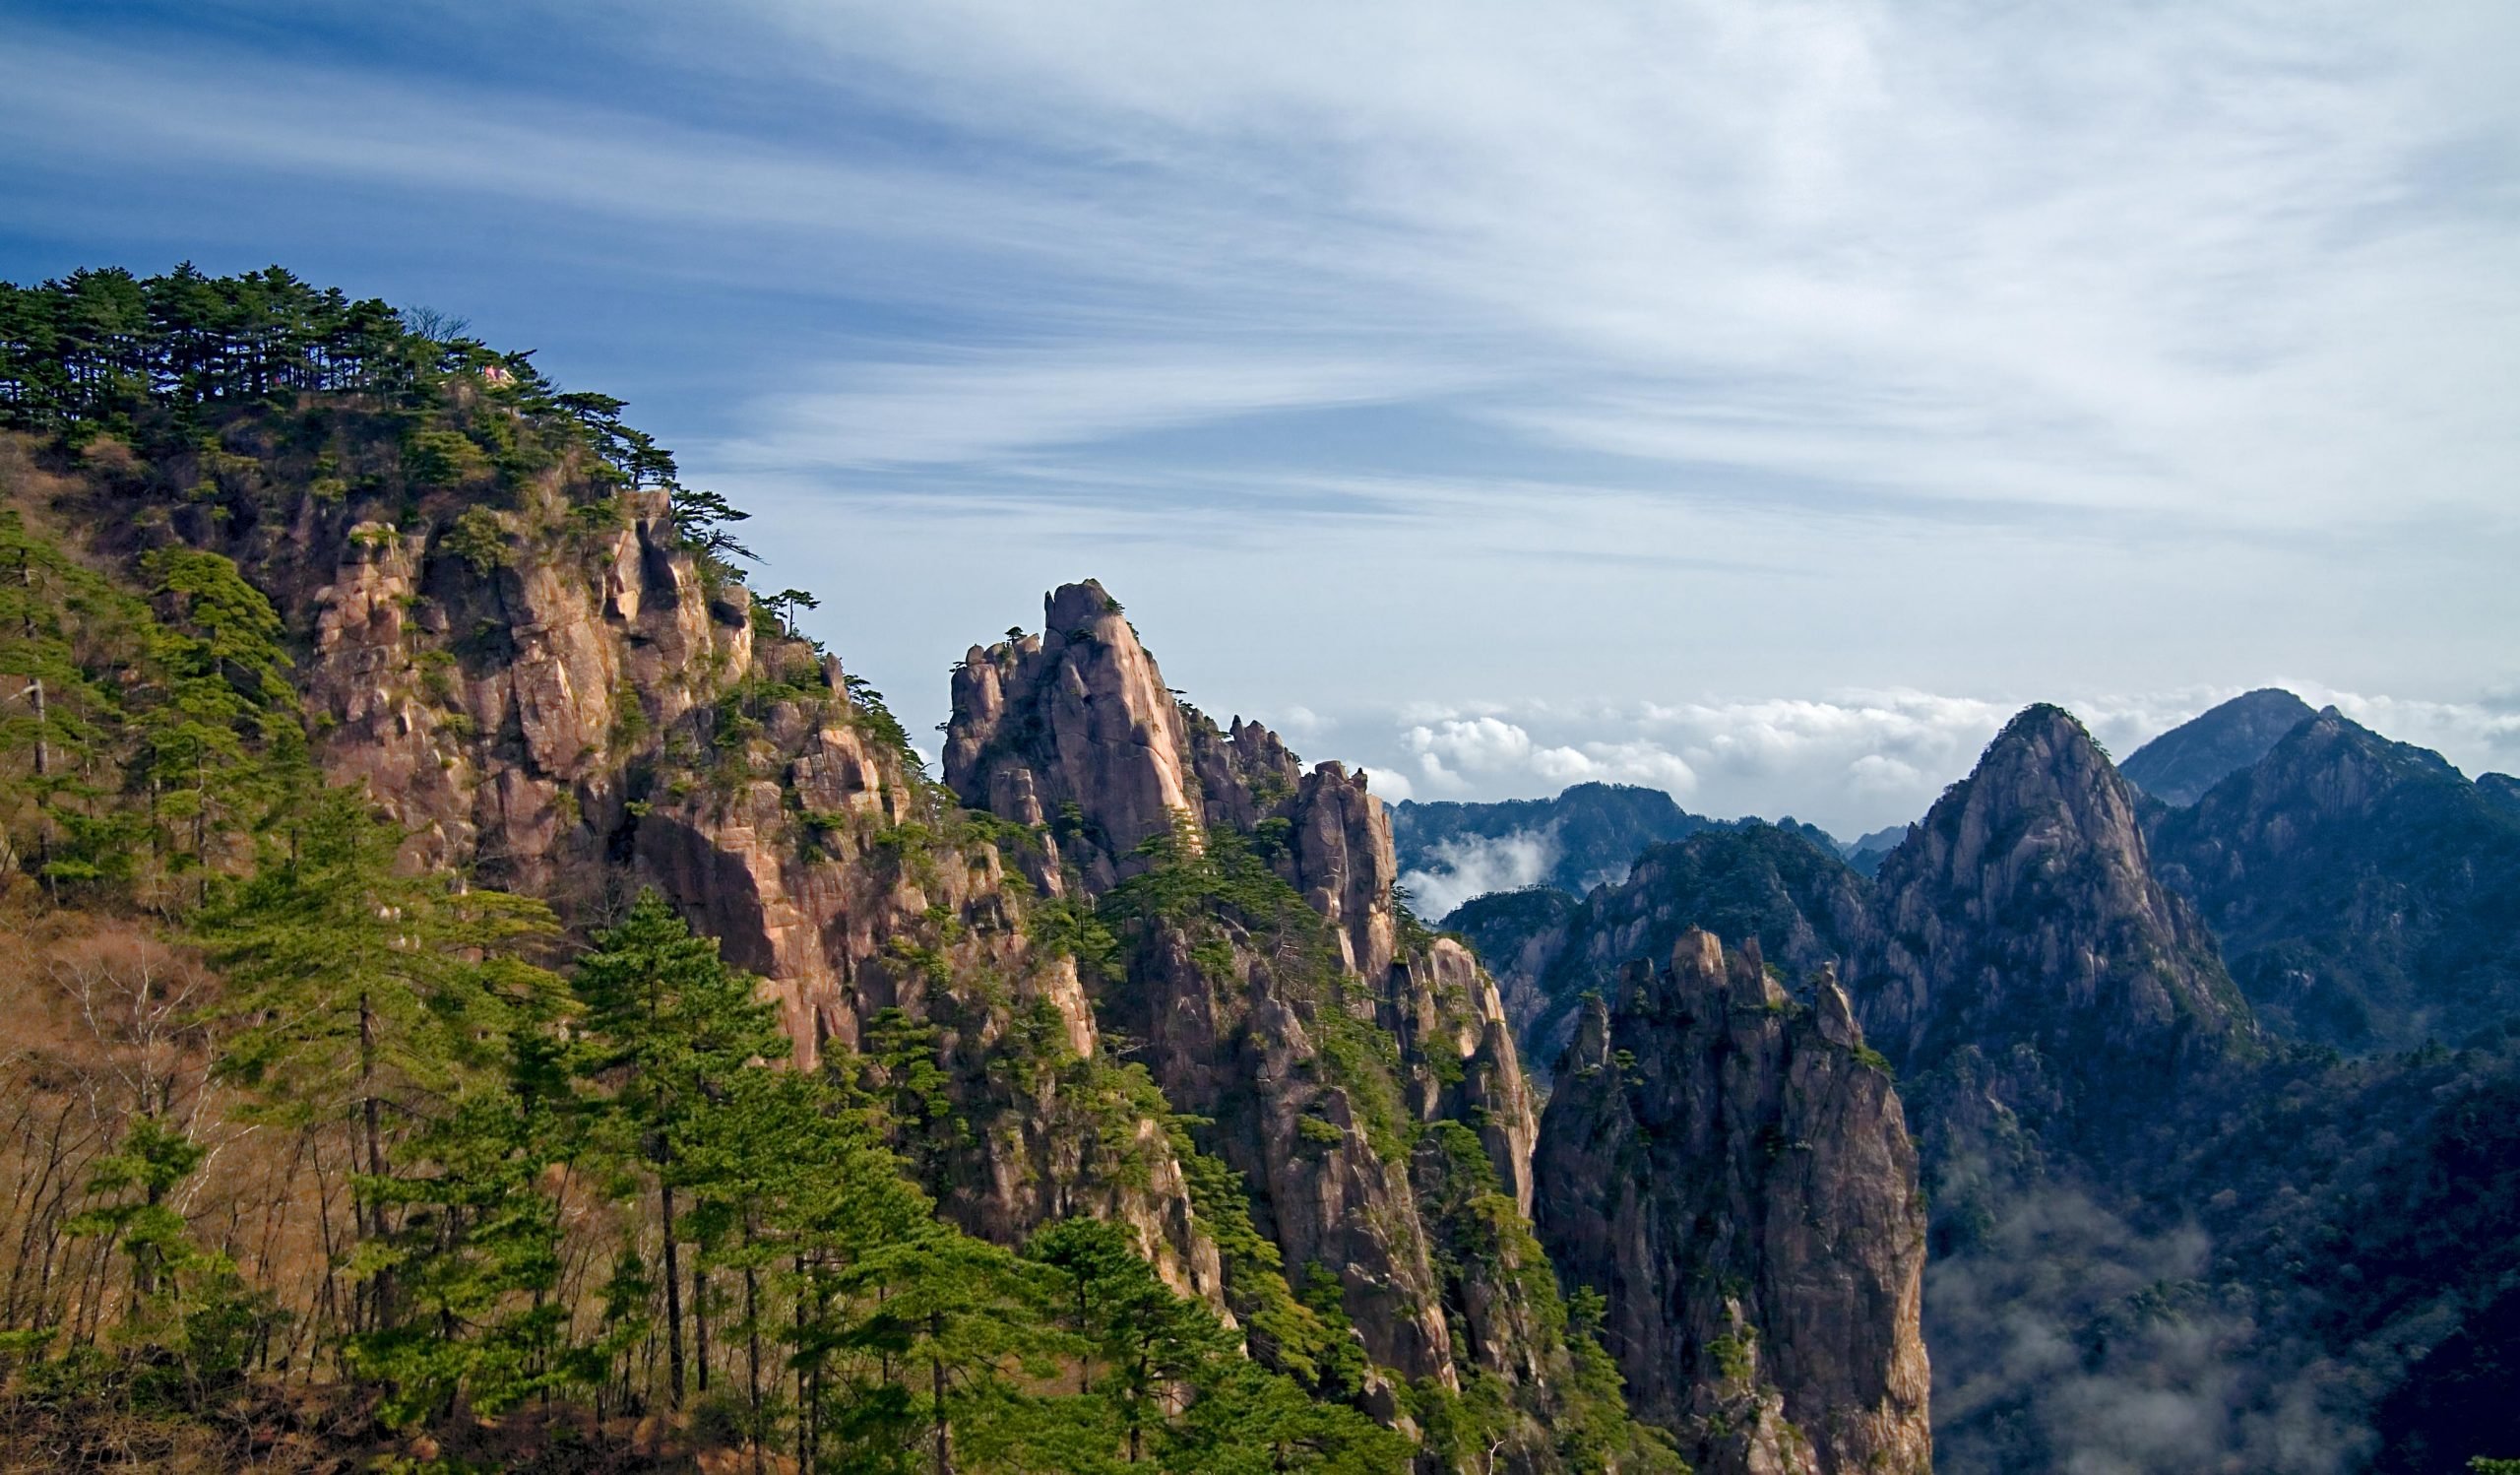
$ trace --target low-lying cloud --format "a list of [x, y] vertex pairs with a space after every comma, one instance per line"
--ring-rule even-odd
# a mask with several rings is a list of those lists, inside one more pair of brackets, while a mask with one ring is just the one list
[[[1663, 789], [1693, 810], [1718, 817], [1793, 815], [1846, 838], [1921, 816], [1946, 786], [1966, 776], [2002, 725], [2033, 697], [1990, 698], [1892, 689], [1842, 692], [1823, 697], [1579, 705], [1531, 702], [1418, 707], [1389, 717], [1308, 718], [1314, 745], [1365, 764], [1384, 798], [1489, 800], [1551, 795], [1577, 782], [1600, 781]], [[2520, 768], [2520, 696], [2452, 702], [2344, 691], [2311, 681], [2280, 681], [2315, 706], [2329, 705], [2389, 738], [2435, 749], [2469, 773]], [[2239, 691], [2235, 687], [2057, 697], [2117, 757]]]
[[1442, 919], [1466, 901], [1480, 895], [1533, 885], [1546, 878], [1559, 861], [1560, 848], [1553, 828], [1519, 830], [1500, 837], [1470, 835], [1454, 837], [1431, 847], [1427, 855], [1430, 866], [1403, 873], [1399, 883], [1410, 893], [1414, 910], [1426, 919]]
[[2037, 1190], [2018, 1200], [1980, 1246], [1928, 1266], [1924, 1302], [1933, 1372], [1938, 1467], [1964, 1472], [2045, 1467], [2078, 1475], [2177, 1475], [2200, 1470], [2251, 1470], [2277, 1475], [2334, 1475], [2367, 1453], [2368, 1430], [2337, 1410], [2354, 1401], [2339, 1370], [2303, 1358], [2299, 1348], [2274, 1345], [2243, 1305], [2205, 1283], [2212, 1242], [2192, 1225], [2143, 1235], [2082, 1193], [2061, 1186]]

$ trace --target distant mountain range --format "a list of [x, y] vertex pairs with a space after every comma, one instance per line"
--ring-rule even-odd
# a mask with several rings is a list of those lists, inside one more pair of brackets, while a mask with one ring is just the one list
[[[1391, 807], [1394, 844], [1403, 878], [1427, 916], [1439, 916], [1480, 893], [1544, 884], [1579, 896], [1600, 884], [1618, 882], [1646, 847], [1681, 840], [1702, 831], [1764, 824], [1757, 816], [1727, 820], [1689, 813], [1665, 792], [1649, 788], [1593, 782], [1572, 786], [1553, 798], [1487, 802], [1404, 801]], [[1776, 824], [1802, 834], [1834, 853], [1844, 848], [1824, 830], [1787, 817]]]
[[[1937, 1469], [2053, 1469], [2107, 1450], [2117, 1468], [2454, 1470], [2476, 1451], [2520, 1447], [2520, 1419], [2484, 1391], [2520, 1365], [2520, 783], [2496, 774], [2472, 784], [2443, 759], [2279, 693], [2254, 693], [2146, 746], [2157, 785], [2207, 787], [2184, 808], [2131, 786], [2069, 714], [2028, 709], [1867, 877], [1828, 847], [1775, 827], [1705, 828], [1639, 853], [1626, 878], [1577, 897], [1537, 887], [1474, 900], [1447, 918], [1490, 966], [1530, 1060], [1590, 1071], [1550, 1130], [1599, 1116], [1604, 1052], [1632, 1057], [1628, 1125], [1591, 1130], [1644, 1161], [1667, 1135], [1717, 1132], [1765, 1097], [1720, 1095], [1649, 1120], [1654, 1096], [1707, 1091], [1662, 1042], [1731, 1023], [1736, 1051], [1774, 1050], [1743, 1031], [1749, 1018], [1806, 1009], [1825, 1019], [1842, 985], [1868, 1043], [1895, 1071], [1929, 1211], [1923, 1326], [1933, 1360]], [[1689, 994], [1699, 929], [1737, 942], [1793, 994]], [[1639, 1280], [1622, 1243], [1569, 1244], [1572, 1273]], [[1789, 1119], [1767, 1140], [1791, 1156], [1815, 1137]], [[2266, 716], [2290, 702], [2302, 717], [2261, 744]], [[1832, 1129], [1841, 1149], [1874, 1127]], [[1539, 1220], [1553, 1224], [1546, 1171]]]

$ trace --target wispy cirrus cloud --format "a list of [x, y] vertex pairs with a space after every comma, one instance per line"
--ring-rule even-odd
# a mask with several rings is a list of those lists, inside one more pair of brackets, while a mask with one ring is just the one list
[[[1428, 794], [1529, 792], [1589, 776], [1666, 784], [1705, 808], [1804, 809], [1837, 827], [1902, 816], [1964, 767], [2009, 707], [1917, 694], [2230, 690], [2279, 672], [2399, 696], [2375, 726], [2435, 724], [2460, 762], [2504, 750], [2466, 714], [2520, 677], [2505, 634], [2520, 623], [2520, 11], [2482, 0], [2417, 8], [2228, 0], [2140, 8], [1928, 6], [1858, 0], [1543, 8], [1407, 0], [1388, 6], [748, 0], [702, 15], [662, 3], [382, 10], [313, 0], [272, 9], [27, 7], [0, 25], [0, 251], [18, 277], [106, 258], [249, 266], [309, 250], [358, 288], [451, 306], [584, 387], [627, 390], [695, 479], [744, 499], [776, 579], [828, 593], [812, 623], [919, 721], [941, 716], [943, 663], [1060, 580], [1097, 573], [1141, 610], [1173, 677], [1210, 704], [1329, 713], [1313, 749], [1360, 757]], [[1831, 693], [1813, 706], [1718, 699], [1647, 712], [1669, 691]], [[1503, 709], [1386, 714], [1467, 690], [1508, 694]], [[1445, 725], [1486, 716], [1525, 734], [1520, 754]], [[2085, 714], [2121, 749], [2141, 735], [2100, 703]]]

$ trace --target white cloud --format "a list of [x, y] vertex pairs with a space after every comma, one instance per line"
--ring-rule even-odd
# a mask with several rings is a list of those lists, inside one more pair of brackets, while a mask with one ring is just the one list
[[1109, 354], [1029, 349], [953, 355], [934, 362], [859, 362], [822, 372], [819, 386], [755, 402], [752, 433], [714, 452], [735, 470], [836, 470], [976, 463], [1121, 434], [1276, 409], [1362, 404], [1429, 393], [1459, 373], [1357, 355], [1288, 356], [1271, 351], [1193, 345], [1148, 345]]
[[[1965, 777], [2003, 723], [2035, 697], [1989, 699], [1896, 689], [1826, 697], [1628, 704], [1465, 704], [1454, 717], [1433, 706], [1413, 707], [1391, 745], [1416, 757], [1448, 798], [1539, 797], [1584, 781], [1626, 782], [1664, 789], [1701, 812], [1720, 817], [1792, 814], [1847, 838], [1921, 816], [1946, 785]], [[2316, 706], [2328, 703], [2386, 736], [2442, 751], [2472, 775], [2488, 767], [2520, 768], [2520, 703], [2418, 701], [2351, 692], [2296, 680], [2284, 683]], [[2244, 689], [2216, 687], [2158, 693], [2049, 697], [2076, 714], [2107, 748], [2122, 757], [2150, 738]], [[1350, 735], [1371, 730], [1361, 717], [1346, 725]]]
[[1532, 885], [1547, 876], [1561, 853], [1553, 830], [1522, 830], [1500, 837], [1459, 836], [1434, 846], [1428, 854], [1433, 866], [1402, 874], [1399, 883], [1411, 893], [1414, 908], [1421, 917], [1439, 920], [1473, 897]]
[[1419, 756], [1421, 768], [1431, 776], [1453, 769], [1489, 774], [1519, 767], [1532, 757], [1533, 746], [1529, 734], [1520, 726], [1486, 716], [1442, 719], [1435, 724], [1413, 726], [1404, 737], [1409, 749]]
[[[754, 10], [806, 42], [789, 56], [799, 73], [879, 64], [914, 81], [917, 108], [975, 137], [1020, 141], [1047, 168], [1088, 158], [1121, 161], [1157, 223], [1234, 245], [1213, 294], [1189, 292], [1183, 311], [1233, 318], [1257, 290], [1298, 330], [1485, 338], [1525, 378], [1484, 407], [1497, 420], [1570, 444], [1678, 466], [1732, 466], [1863, 490], [1973, 500], [2171, 510], [2254, 527], [2461, 514], [2503, 524], [2520, 436], [2501, 410], [2520, 377], [2520, 281], [2508, 271], [2509, 218], [2496, 204], [2520, 114], [2478, 58], [2520, 42], [2508, 8], [2469, 4], [2416, 18], [2341, 5], [2011, 12], [1840, 2], [1755, 8], [1714, 3], [1580, 12], [1424, 5], [1177, 8], [1132, 0], [1057, 8], [985, 0], [917, 10], [763, 0]], [[1114, 237], [1145, 226], [1137, 209], [1102, 225]]]

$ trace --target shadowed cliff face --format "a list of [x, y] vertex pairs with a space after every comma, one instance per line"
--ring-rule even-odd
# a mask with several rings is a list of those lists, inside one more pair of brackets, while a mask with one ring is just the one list
[[1624, 882], [1596, 889], [1579, 901], [1548, 890], [1501, 893], [1472, 901], [1444, 921], [1465, 932], [1488, 959], [1531, 1060], [1551, 1062], [1566, 1047], [1585, 992], [1610, 993], [1622, 968], [1638, 956], [1663, 956], [1692, 928], [1758, 942], [1765, 955], [1800, 975], [1845, 957], [1875, 933], [1870, 885], [1836, 855], [1799, 831], [1753, 821], [1702, 831], [1678, 843], [1653, 846], [1637, 856]]
[[1930, 1469], [1927, 1361], [1919, 1323], [1925, 1236], [1915, 1155], [1886, 1067], [1864, 1045], [1846, 997], [1826, 971], [1814, 977], [1809, 1003], [1794, 1001], [1764, 968], [1754, 942], [1727, 958], [1714, 935], [1693, 930], [1677, 939], [1668, 967], [1632, 963], [1609, 999], [1589, 998], [1559, 1068], [1541, 1135], [1538, 1219], [1543, 1237], [1566, 1276], [1607, 1297], [1606, 1333], [1640, 1413], [1682, 1431], [1684, 1451], [1702, 1471]]

